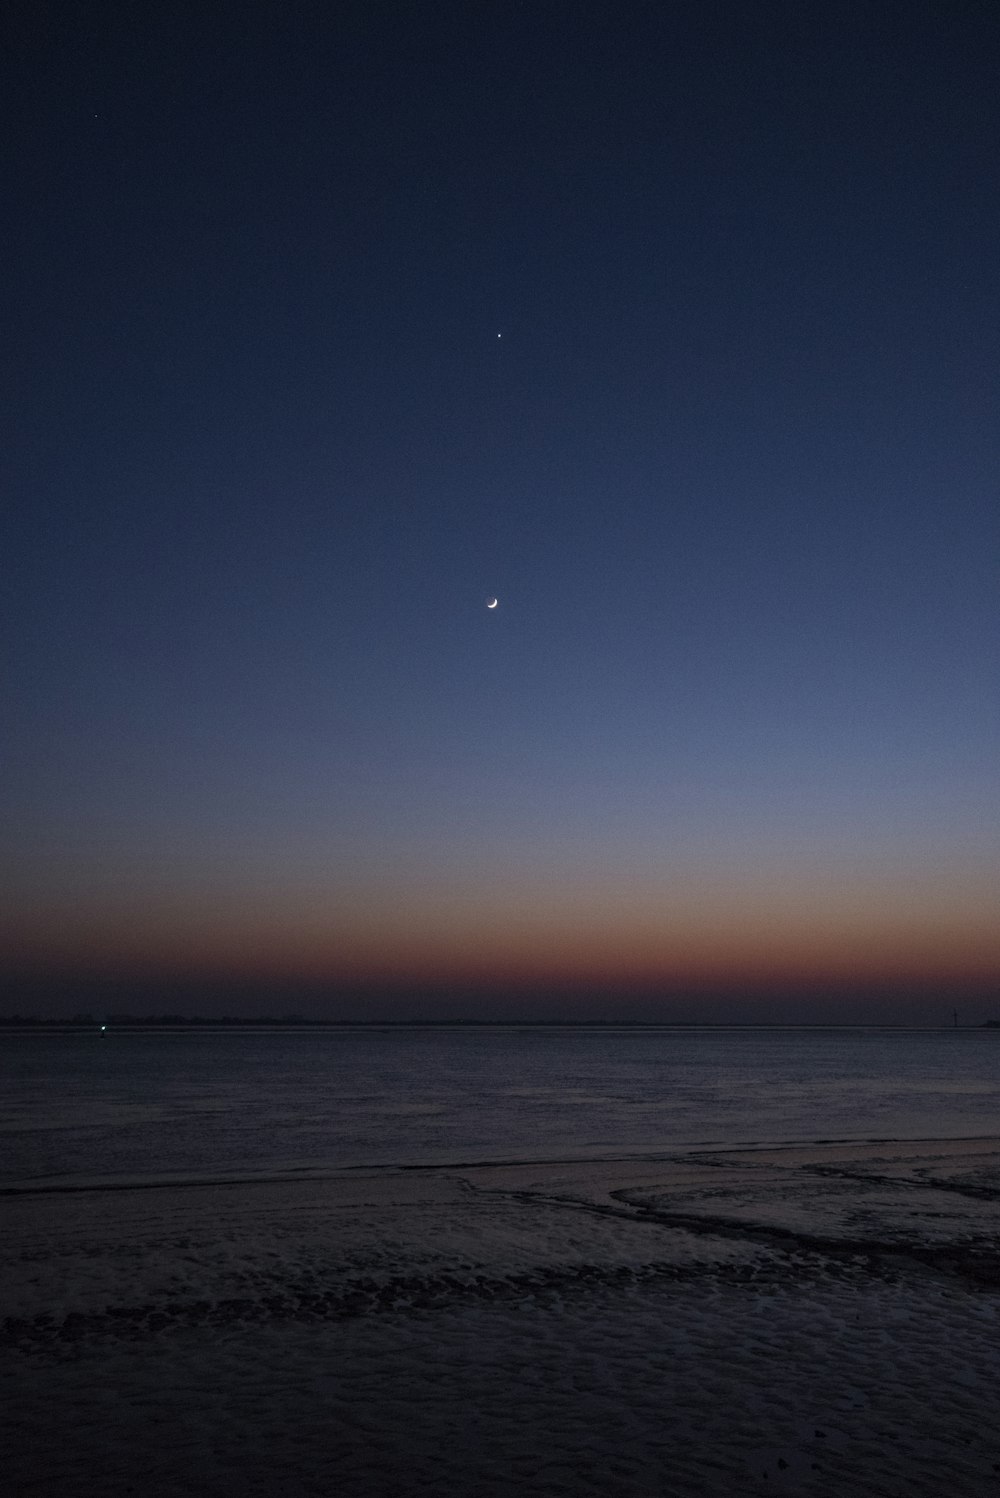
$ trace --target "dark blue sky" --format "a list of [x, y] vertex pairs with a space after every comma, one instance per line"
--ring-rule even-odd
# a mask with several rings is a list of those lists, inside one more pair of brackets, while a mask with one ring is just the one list
[[371, 4], [24, 8], [6, 53], [5, 547], [8, 563], [7, 970], [12, 974], [316, 983], [316, 1012], [369, 1013], [355, 989], [390, 984], [392, 1003], [487, 1014], [609, 1011], [665, 1015], [770, 1012], [762, 995], [822, 991], [824, 1017], [935, 1014], [940, 992], [986, 993], [1000, 981], [998, 925], [997, 325], [1000, 16], [987, 4]]

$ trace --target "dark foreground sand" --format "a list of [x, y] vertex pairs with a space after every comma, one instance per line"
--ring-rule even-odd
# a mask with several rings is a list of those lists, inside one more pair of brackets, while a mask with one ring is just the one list
[[919, 1495], [973, 1498], [1000, 1492], [1000, 1140], [827, 1146], [547, 1164], [357, 1171], [321, 1179], [68, 1192], [27, 1191], [3, 1197], [0, 1415], [4, 1492], [22, 1494], [515, 1495]]

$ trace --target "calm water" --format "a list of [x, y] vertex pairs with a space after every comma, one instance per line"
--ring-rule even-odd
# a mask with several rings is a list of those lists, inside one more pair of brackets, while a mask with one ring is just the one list
[[563, 1029], [504, 1028], [110, 1032], [0, 1032], [0, 1185], [43, 1179], [65, 1183], [97, 1179], [334, 1169], [357, 1165], [579, 1156], [668, 1150], [682, 1146], [827, 1139], [957, 1137], [995, 1133], [1000, 1127], [1000, 1031]]

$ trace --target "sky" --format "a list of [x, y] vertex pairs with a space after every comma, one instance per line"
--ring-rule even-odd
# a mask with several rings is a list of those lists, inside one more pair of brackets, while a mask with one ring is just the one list
[[998, 230], [1000, 14], [988, 3], [592, 3], [153, 3], [147, 6], [22, 7], [4, 49], [4, 536], [3, 1012], [49, 1014], [87, 1006], [378, 1018], [888, 1021], [974, 1023], [1000, 1012]]

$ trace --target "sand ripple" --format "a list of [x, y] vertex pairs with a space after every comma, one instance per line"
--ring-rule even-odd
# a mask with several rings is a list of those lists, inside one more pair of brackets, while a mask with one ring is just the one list
[[417, 1172], [385, 1171], [334, 1181], [6, 1199], [0, 1449], [6, 1490], [19, 1495], [308, 1495], [571, 1495], [844, 1498], [866, 1495], [982, 1498], [1000, 1485], [1000, 1440], [992, 1410], [1000, 1377], [1000, 1299], [989, 1278], [998, 1251], [998, 1145], [986, 1140], [966, 1145], [820, 1149]]

